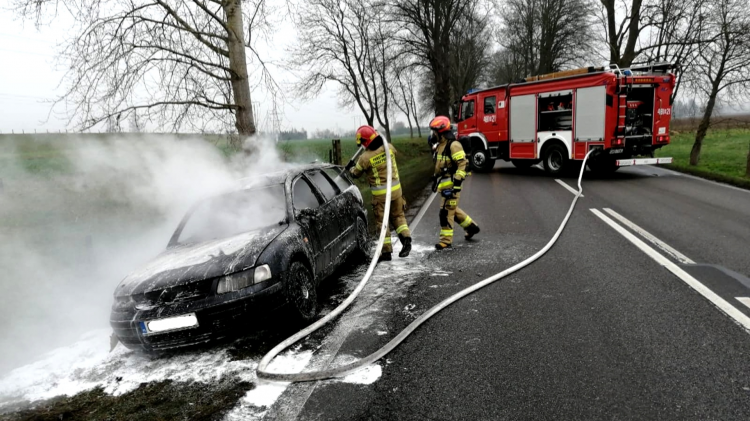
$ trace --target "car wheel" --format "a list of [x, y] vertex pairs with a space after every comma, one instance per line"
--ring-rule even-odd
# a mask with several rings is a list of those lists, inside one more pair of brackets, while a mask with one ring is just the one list
[[359, 257], [363, 260], [368, 258], [370, 253], [371, 245], [370, 238], [368, 233], [367, 224], [362, 218], [358, 216], [356, 222], [356, 252]]
[[294, 261], [290, 268], [286, 286], [288, 303], [290, 303], [299, 319], [303, 321], [308, 322], [316, 317], [318, 310], [318, 305], [317, 294], [313, 277], [307, 267], [299, 261]]
[[470, 156], [470, 163], [472, 169], [478, 172], [486, 172], [491, 170], [494, 166], [495, 160], [491, 158], [487, 149], [477, 149], [472, 152]]
[[567, 151], [562, 145], [556, 144], [552, 144], [544, 150], [543, 157], [543, 164], [546, 172], [551, 175], [556, 175], [561, 174], [565, 170], [568, 159], [567, 158]]

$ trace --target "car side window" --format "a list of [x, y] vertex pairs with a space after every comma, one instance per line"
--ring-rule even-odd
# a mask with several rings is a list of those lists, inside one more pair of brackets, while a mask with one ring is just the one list
[[294, 208], [298, 210], [303, 209], [316, 209], [320, 204], [319, 199], [315, 196], [309, 183], [304, 178], [300, 178], [295, 181], [292, 192]]
[[318, 171], [307, 173], [307, 175], [319, 189], [322, 193], [327, 201], [331, 200], [337, 193], [335, 187], [322, 172]]
[[343, 173], [339, 177], [339, 170], [332, 168], [327, 168], [323, 171], [328, 174], [331, 179], [335, 181], [341, 191], [346, 190], [351, 184], [348, 178]]

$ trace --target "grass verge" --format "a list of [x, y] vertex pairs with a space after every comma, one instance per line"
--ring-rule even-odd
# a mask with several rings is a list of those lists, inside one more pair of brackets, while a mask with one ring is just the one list
[[750, 189], [750, 178], [745, 176], [747, 164], [748, 149], [750, 148], [750, 129], [725, 129], [710, 131], [703, 142], [699, 165], [693, 166], [689, 165], [690, 154], [695, 138], [695, 132], [678, 133], [672, 136], [670, 145], [657, 151], [655, 156], [662, 157], [674, 157], [673, 164], [665, 166], [670, 169], [743, 188]]

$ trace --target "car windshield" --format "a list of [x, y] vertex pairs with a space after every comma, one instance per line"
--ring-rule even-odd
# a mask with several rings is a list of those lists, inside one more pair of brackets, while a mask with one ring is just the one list
[[248, 189], [230, 193], [208, 199], [200, 203], [188, 214], [187, 219], [177, 240], [177, 244], [196, 243], [224, 238], [278, 224], [286, 218], [286, 203], [283, 184]]

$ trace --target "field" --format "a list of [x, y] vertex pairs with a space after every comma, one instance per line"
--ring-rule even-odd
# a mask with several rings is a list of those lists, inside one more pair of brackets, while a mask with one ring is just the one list
[[667, 157], [674, 157], [674, 163], [668, 167], [675, 170], [714, 180], [731, 184], [741, 187], [750, 188], [750, 179], [745, 176], [747, 165], [748, 150], [750, 146], [750, 129], [738, 128], [710, 130], [704, 140], [701, 151], [699, 166], [691, 166], [689, 162], [690, 154], [695, 138], [695, 132], [682, 132], [672, 135], [670, 144], [656, 152], [656, 156]]

